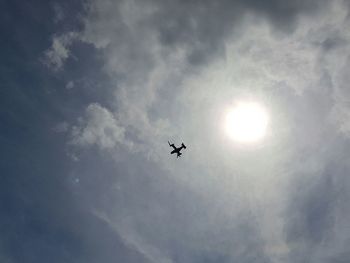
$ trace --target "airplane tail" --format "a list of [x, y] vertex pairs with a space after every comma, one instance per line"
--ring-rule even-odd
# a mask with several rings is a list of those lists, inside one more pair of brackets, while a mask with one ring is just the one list
[[186, 148], [186, 144], [185, 146], [183, 142], [182, 145], [182, 146], [185, 150]]

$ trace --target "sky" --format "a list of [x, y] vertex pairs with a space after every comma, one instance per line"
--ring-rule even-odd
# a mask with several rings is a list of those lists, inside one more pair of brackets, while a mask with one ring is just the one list
[[[349, 198], [350, 178], [350, 88], [350, 2], [346, 0], [264, 0], [171, 0], [84, 0], [38, 1], [5, 0], [0, 2], [0, 106], [0, 234], [0, 261], [6, 263], [40, 262], [91, 263], [123, 262], [128, 263], [226, 263], [230, 262], [253, 263], [344, 263], [350, 260]], [[234, 142], [225, 132], [225, 115], [235, 102], [253, 100], [264, 106], [269, 114], [269, 124], [266, 137], [250, 145]], [[168, 141], [187, 144], [187, 148], [179, 159], [171, 155]]]

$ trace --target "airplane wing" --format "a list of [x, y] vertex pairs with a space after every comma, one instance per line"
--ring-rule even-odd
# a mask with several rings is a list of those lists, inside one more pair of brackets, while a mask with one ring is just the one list
[[168, 143], [170, 147], [172, 147], [175, 151], [176, 149], [176, 148], [174, 144], [170, 144], [169, 140]]

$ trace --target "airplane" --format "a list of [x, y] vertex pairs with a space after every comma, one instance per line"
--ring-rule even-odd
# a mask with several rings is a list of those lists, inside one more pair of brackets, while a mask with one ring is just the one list
[[174, 144], [170, 144], [169, 140], [168, 142], [168, 143], [171, 148], [172, 146], [174, 150], [170, 152], [172, 153], [171, 154], [177, 153], [175, 154], [177, 154], [177, 158], [181, 156], [183, 154], [180, 152], [182, 149], [186, 149], [186, 147], [183, 142], [181, 146], [177, 148]]

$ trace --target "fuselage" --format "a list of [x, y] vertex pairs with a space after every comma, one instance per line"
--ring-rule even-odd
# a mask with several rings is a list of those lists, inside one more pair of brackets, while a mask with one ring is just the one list
[[174, 147], [176, 148], [170, 153], [173, 154], [175, 153], [180, 154], [180, 151], [185, 147], [182, 146], [178, 148]]
[[182, 145], [179, 147], [177, 147], [173, 144], [172, 144], [168, 141], [169, 146], [173, 148], [172, 152], [171, 150], [171, 154], [172, 154], [176, 153], [178, 158], [179, 157], [182, 155], [181, 151], [182, 149], [186, 149], [186, 147], [183, 142]]

